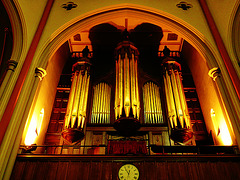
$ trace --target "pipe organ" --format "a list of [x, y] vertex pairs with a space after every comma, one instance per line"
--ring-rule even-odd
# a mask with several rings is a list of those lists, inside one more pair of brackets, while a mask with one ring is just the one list
[[98, 123], [102, 124], [106, 123], [110, 123], [110, 113], [111, 91], [111, 87], [106, 83], [103, 82], [98, 84], [94, 87], [93, 103], [92, 106], [91, 123]]
[[88, 58], [84, 57], [83, 58], [73, 65], [72, 68], [73, 73], [72, 78], [72, 83], [67, 108], [64, 121], [64, 128], [62, 132], [62, 134], [63, 138], [67, 140], [68, 142], [73, 143], [80, 141], [84, 136], [84, 129], [86, 117], [86, 113], [88, 96], [89, 87], [90, 75], [90, 65], [91, 65]]
[[181, 65], [178, 63], [173, 59], [168, 59], [168, 61], [165, 61], [163, 65], [164, 76], [163, 77], [164, 82], [167, 108], [168, 116], [169, 121], [171, 130], [171, 136], [174, 141], [182, 143], [190, 142], [193, 136], [190, 118], [189, 116], [188, 109], [182, 83], [181, 76]]
[[147, 82], [143, 87], [143, 94], [144, 112], [144, 117], [145, 123], [153, 124], [154, 123], [163, 123], [163, 116], [162, 111], [160, 94], [158, 86], [152, 82]]
[[[115, 49], [115, 70], [116, 74], [115, 79], [115, 93], [114, 110], [115, 114], [113, 127], [117, 130], [120, 135], [125, 136], [134, 136], [140, 127], [140, 102], [138, 82], [138, 59], [139, 53], [137, 48], [129, 40], [123, 40]], [[171, 132], [171, 138], [176, 142], [185, 143], [189, 141], [193, 136], [191, 124], [183, 88], [181, 77], [181, 66], [172, 58], [166, 57], [163, 61], [163, 78], [165, 93], [167, 115]], [[64, 129], [62, 132], [62, 137], [71, 143], [79, 142], [84, 136], [88, 97], [90, 74], [90, 61], [86, 55], [73, 65], [72, 70], [73, 71], [72, 82], [64, 123]], [[89, 123], [94, 124], [110, 124], [111, 98], [111, 88], [106, 82], [101, 82], [93, 88], [93, 94], [91, 111], [91, 115], [89, 119]], [[142, 90], [143, 95], [144, 119], [144, 124], [160, 124], [164, 122], [163, 115], [160, 92], [159, 87], [150, 80], [143, 85]], [[114, 80], [109, 82], [114, 84]]]
[[122, 41], [116, 49], [116, 78], [115, 101], [115, 122], [114, 126], [119, 132], [123, 131], [127, 134], [132, 132], [136, 130], [141, 126], [139, 126], [140, 106], [139, 96], [138, 81], [138, 72], [137, 68], [138, 54], [139, 54], [137, 49], [131, 42], [127, 41]]

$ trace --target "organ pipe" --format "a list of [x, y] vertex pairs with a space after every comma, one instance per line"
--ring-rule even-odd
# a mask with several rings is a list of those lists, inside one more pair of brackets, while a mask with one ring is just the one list
[[137, 119], [138, 118], [139, 118], [140, 111], [139, 94], [138, 89], [137, 58], [138, 52], [136, 48], [129, 42], [127, 44], [126, 42], [122, 44], [117, 48], [118, 53], [116, 63], [116, 81], [115, 102], [115, 119], [121, 118], [123, 116], [128, 117], [132, 116]]
[[163, 117], [162, 112], [160, 95], [159, 88], [157, 85], [152, 82], [147, 82], [143, 87], [143, 95], [144, 109], [144, 113], [145, 123], [163, 123]]
[[[170, 126], [172, 130], [175, 134], [171, 134], [174, 136], [178, 139], [182, 139], [179, 141], [186, 141], [192, 138], [193, 137], [191, 123], [189, 116], [186, 100], [182, 83], [181, 76], [181, 65], [178, 63], [173, 59], [169, 58], [163, 65], [164, 69], [164, 82], [166, 97], [167, 104], [168, 118], [170, 122]], [[183, 137], [178, 137], [176, 136], [181, 136]], [[180, 131], [175, 131], [178, 130]]]
[[85, 57], [83, 58], [73, 65], [72, 70], [73, 70], [72, 83], [70, 91], [69, 99], [68, 103], [65, 117], [64, 122], [64, 126], [62, 134], [63, 138], [72, 143], [76, 142], [80, 140], [84, 137], [84, 128], [86, 117], [87, 102], [88, 96], [89, 87], [90, 75], [89, 76], [90, 70], [90, 65], [91, 65], [88, 58]]
[[139, 54], [137, 49], [131, 42], [127, 41], [122, 41], [124, 42], [119, 43], [116, 49], [116, 82], [115, 99], [115, 103], [114, 107], [115, 111], [115, 126], [114, 126], [116, 130], [122, 129], [123, 131], [127, 131], [125, 126], [127, 126], [129, 132], [134, 129], [136, 130], [140, 127], [139, 123], [140, 107], [139, 93], [138, 84], [138, 71], [137, 67], [138, 55]]
[[94, 92], [92, 110], [91, 123], [110, 123], [110, 103], [111, 91], [111, 87], [106, 83], [103, 82], [98, 84], [94, 87]]

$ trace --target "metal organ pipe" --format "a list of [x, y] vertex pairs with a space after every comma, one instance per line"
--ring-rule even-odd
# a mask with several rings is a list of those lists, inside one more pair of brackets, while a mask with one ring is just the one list
[[72, 69], [74, 73], [73, 73], [71, 89], [70, 90], [69, 100], [64, 121], [64, 128], [62, 132], [62, 134], [63, 138], [67, 140], [68, 142], [72, 143], [80, 141], [84, 136], [84, 128], [86, 116], [87, 101], [88, 97], [89, 85], [90, 77], [89, 73], [90, 69], [90, 65], [91, 65], [88, 58], [84, 58], [79, 61], [73, 65]]
[[116, 61], [116, 84], [115, 105], [115, 117], [116, 119], [120, 118], [123, 114], [123, 110], [124, 110], [125, 116], [129, 118], [131, 112], [134, 118], [138, 118], [139, 117], [139, 113], [140, 105], [139, 100], [138, 87], [137, 60], [135, 54], [134, 54], [137, 50], [133, 45], [127, 44], [125, 47], [124, 45], [119, 48], [121, 52], [125, 52], [123, 53], [118, 55], [118, 59]]
[[162, 112], [160, 95], [159, 88], [157, 85], [152, 82], [147, 82], [143, 87], [143, 95], [144, 107], [144, 111], [145, 123], [163, 123], [163, 117]]
[[120, 129], [124, 129], [125, 124], [127, 127], [132, 121], [132, 126], [137, 125], [134, 123], [139, 123], [140, 107], [139, 97], [138, 84], [138, 73], [137, 69], [138, 51], [136, 47], [132, 43], [128, 41], [123, 41], [117, 46], [116, 51], [116, 79], [115, 102], [115, 127], [118, 131], [118, 127], [121, 126]]
[[189, 119], [188, 109], [185, 96], [181, 78], [181, 65], [171, 58], [168, 58], [168, 62], [167, 60], [163, 65], [164, 69], [164, 83], [167, 103], [168, 117], [170, 122], [171, 130], [172, 128], [171, 136], [174, 141], [182, 143], [187, 143], [192, 142], [192, 144], [196, 144], [195, 143], [193, 139], [193, 135], [190, 118]]
[[92, 110], [91, 123], [110, 123], [110, 104], [111, 90], [110, 86], [106, 83], [102, 83], [104, 82], [97, 84], [94, 88], [94, 93]]

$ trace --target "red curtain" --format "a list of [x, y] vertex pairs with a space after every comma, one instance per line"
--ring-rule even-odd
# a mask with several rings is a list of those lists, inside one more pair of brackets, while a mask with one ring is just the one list
[[122, 154], [120, 155], [127, 154], [134, 154], [138, 155], [143, 154], [147, 154], [147, 149], [146, 142], [144, 141], [109, 141], [108, 144], [108, 154]]

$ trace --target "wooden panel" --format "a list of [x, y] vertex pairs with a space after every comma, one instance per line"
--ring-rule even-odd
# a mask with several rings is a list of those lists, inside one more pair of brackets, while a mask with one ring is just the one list
[[82, 166], [82, 163], [80, 162], [70, 162], [68, 167], [67, 178], [68, 179], [80, 179], [82, 172], [82, 168], [81, 170]]
[[49, 169], [49, 165], [48, 162], [40, 161], [38, 162], [37, 163], [37, 167], [36, 165], [34, 176], [33, 174], [33, 179], [35, 180], [39, 180], [46, 179], [47, 177], [48, 171], [53, 171]]
[[[36, 173], [35, 171], [37, 163], [38, 162], [27, 162], [23, 173], [22, 179], [26, 180], [30, 180], [33, 179], [34, 174]], [[18, 179], [17, 177], [16, 179]]]
[[14, 166], [14, 170], [13, 168], [11, 179], [19, 179], [17, 178], [22, 179], [23, 172], [25, 168], [25, 166], [27, 162], [23, 161], [24, 162], [20, 161], [16, 161]]
[[112, 167], [112, 179], [114, 180], [118, 180], [118, 172], [120, 168], [123, 164], [124, 163], [117, 162], [115, 163], [110, 163], [112, 164], [111, 169]]
[[226, 170], [229, 172], [230, 172], [228, 177], [230, 178], [228, 179], [240, 179], [240, 168], [239, 163], [235, 162], [229, 162], [229, 163], [228, 167], [225, 163]]
[[215, 179], [214, 176], [211, 171], [209, 162], [203, 162], [199, 164], [199, 170], [201, 177], [207, 180], [210, 179]]
[[161, 180], [168, 180], [167, 167], [167, 163], [163, 162], [156, 162], [156, 168], [157, 170], [155, 172], [157, 177], [159, 177], [156, 179]]
[[186, 159], [182, 159], [181, 157], [175, 157], [175, 160], [161, 158], [161, 156], [150, 159], [149, 157], [129, 157], [125, 156], [107, 157], [89, 157], [89, 159], [82, 157], [75, 157], [67, 158], [60, 158], [56, 157], [52, 158], [22, 158], [16, 161], [12, 174], [11, 179], [22, 179], [26, 180], [35, 179], [77, 179], [100, 180], [118, 180], [118, 171], [121, 166], [127, 163], [132, 163], [139, 169], [140, 175], [140, 180], [159, 180], [192, 179], [196, 180], [231, 179], [240, 179], [240, 161], [219, 161], [222, 157], [216, 157], [216, 159], [211, 161], [201, 161], [200, 157], [190, 161]]
[[188, 169], [189, 173], [188, 171], [189, 177], [191, 179], [199, 179], [199, 177], [201, 177], [199, 173], [197, 165], [198, 165], [198, 162], [189, 162], [187, 163], [188, 167]]
[[114, 163], [108, 162], [103, 162], [102, 165], [102, 173], [101, 180], [112, 180], [113, 178], [112, 169], [111, 171], [112, 167], [112, 164]]
[[68, 168], [69, 162], [60, 162], [59, 161], [58, 166], [57, 172], [56, 179], [61, 180], [65, 180], [67, 175], [67, 171], [69, 167]]
[[140, 162], [136, 163], [132, 163], [138, 168], [139, 172], [139, 179], [143, 180], [147, 180], [146, 177], [146, 176], [145, 172], [149, 170], [148, 168], [145, 169], [143, 162]]
[[188, 164], [184, 162], [180, 162], [176, 164], [178, 164], [179, 174], [178, 180], [179, 179], [190, 179], [189, 176], [187, 165]]
[[168, 178], [171, 179], [178, 179], [179, 178], [179, 174], [178, 163], [172, 162], [168, 162], [167, 165]]
[[58, 162], [48, 162], [47, 168], [48, 170], [46, 174], [45, 180], [47, 178], [48, 179], [52, 179], [50, 180], [55, 179], [56, 179], [58, 167]]
[[92, 162], [91, 164], [90, 175], [90, 179], [93, 180], [100, 180], [102, 175], [102, 163], [100, 162]]
[[144, 169], [144, 174], [142, 175], [146, 177], [146, 180], [151, 179], [155, 179], [157, 180], [158, 178], [156, 174], [156, 167], [155, 162], [144, 162], [144, 167], [142, 168], [147, 167], [145, 171]]

